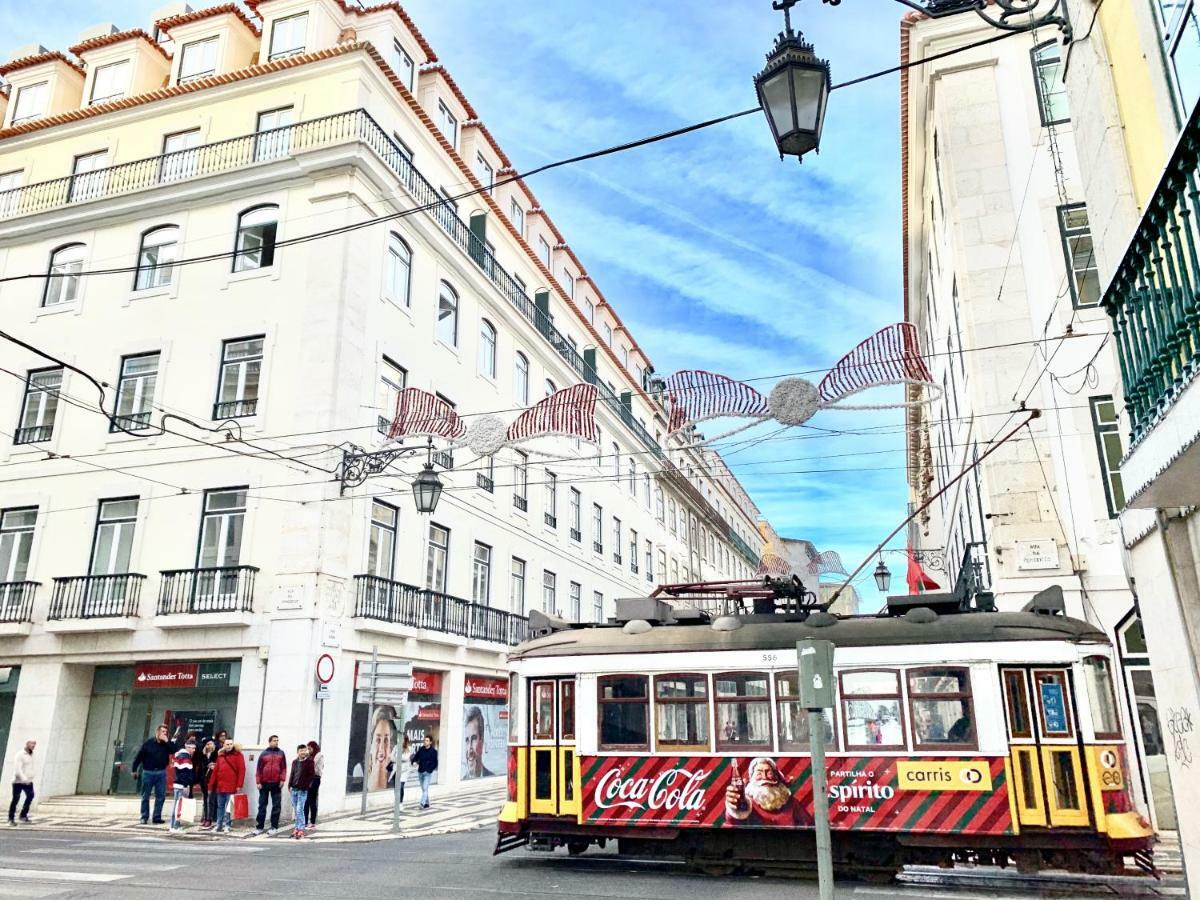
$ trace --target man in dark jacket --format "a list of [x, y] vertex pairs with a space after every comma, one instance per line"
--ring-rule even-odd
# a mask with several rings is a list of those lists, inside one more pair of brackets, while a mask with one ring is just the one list
[[412, 755], [412, 762], [417, 765], [418, 777], [421, 790], [420, 808], [425, 809], [430, 807], [428, 790], [432, 777], [438, 767], [438, 752], [433, 744], [433, 740], [430, 735], [426, 735], [423, 740], [423, 745]]
[[285, 753], [279, 748], [279, 735], [270, 735], [269, 746], [261, 752], [257, 762], [255, 779], [259, 790], [258, 809], [256, 823], [256, 833], [261, 833], [264, 829], [269, 798], [271, 802], [270, 834], [274, 835], [279, 827], [281, 796], [281, 788], [288, 775], [288, 767]]
[[295, 815], [295, 824], [292, 837], [298, 839], [302, 838], [306, 827], [305, 808], [308, 792], [316, 777], [314, 760], [309, 757], [309, 747], [305, 744], [300, 744], [297, 748], [297, 757], [293, 762], [288, 784], [290, 789], [292, 803]]
[[162, 811], [165, 799], [166, 783], [166, 770], [174, 754], [179, 747], [168, 739], [168, 726], [160, 725], [156, 730], [155, 736], [144, 743], [136, 755], [132, 764], [132, 770], [135, 777], [140, 773], [141, 803], [140, 814], [141, 824], [146, 824], [150, 818], [149, 794], [154, 791], [155, 799], [152, 820], [154, 824], [163, 824]]

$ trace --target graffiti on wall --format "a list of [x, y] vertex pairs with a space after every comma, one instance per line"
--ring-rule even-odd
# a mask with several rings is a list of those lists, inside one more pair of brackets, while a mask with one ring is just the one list
[[1191, 712], [1185, 708], [1175, 707], [1169, 707], [1167, 711], [1167, 727], [1172, 739], [1172, 751], [1176, 762], [1185, 767], [1190, 767], [1193, 760], [1191, 745], [1191, 736], [1194, 729]]

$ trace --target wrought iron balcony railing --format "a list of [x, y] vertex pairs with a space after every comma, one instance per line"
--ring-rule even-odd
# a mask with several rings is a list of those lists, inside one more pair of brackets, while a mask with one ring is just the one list
[[454, 467], [454, 460], [452, 451], [447, 450], [445, 451], [436, 451], [432, 453], [432, 462], [437, 465], [446, 470], [452, 470]]
[[548, 527], [553, 528], [557, 528], [557, 517], [550, 513], [544, 513], [544, 524]]
[[110, 432], [119, 432], [123, 430], [136, 431], [149, 427], [152, 414], [150, 410], [126, 415], [113, 415], [109, 428]]
[[253, 566], [242, 565], [225, 567], [208, 567], [180, 570], [162, 570], [157, 615], [163, 615], [221, 612], [252, 612], [255, 581], [259, 569]]
[[40, 583], [32, 581], [15, 581], [11, 582], [0, 582], [0, 623], [15, 623], [30, 622], [32, 618], [32, 610], [34, 598]]
[[581, 530], [574, 528], [570, 528], [570, 539], [576, 542], [581, 542]]
[[741, 556], [752, 566], [757, 567], [761, 561], [759, 554], [750, 547], [732, 527], [728, 527], [727, 538]]
[[477, 487], [490, 493], [494, 492], [494, 480], [481, 472], [478, 472], [476, 477]]
[[21, 427], [16, 430], [14, 436], [14, 444], [18, 445], [41, 442], [47, 441], [51, 439], [53, 432], [53, 424], [44, 425]]
[[528, 622], [524, 616], [479, 604], [443, 593], [372, 575], [357, 575], [355, 616], [508, 645], [515, 645], [525, 640], [528, 633]]
[[49, 616], [50, 620], [104, 618], [137, 616], [141, 588], [147, 576], [135, 573], [121, 574], [77, 576], [55, 578]]
[[213, 420], [219, 420], [254, 416], [257, 411], [257, 398], [217, 402], [213, 404]]
[[1133, 443], [1139, 441], [1200, 371], [1200, 155], [1200, 104], [1195, 108], [1125, 254], [1105, 292], [1101, 305], [1111, 315]]

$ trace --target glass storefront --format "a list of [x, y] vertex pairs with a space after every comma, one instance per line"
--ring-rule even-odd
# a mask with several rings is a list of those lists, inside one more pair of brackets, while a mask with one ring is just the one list
[[12, 718], [20, 675], [20, 667], [12, 666], [0, 666], [0, 754], [5, 753], [8, 743]]
[[121, 666], [96, 666], [77, 789], [78, 794], [135, 794], [137, 788], [130, 768], [138, 749], [162, 723], [169, 727], [171, 739], [181, 743], [186, 737], [207, 738], [224, 729], [236, 738], [233, 730], [240, 678], [240, 660], [207, 662], [151, 663]]

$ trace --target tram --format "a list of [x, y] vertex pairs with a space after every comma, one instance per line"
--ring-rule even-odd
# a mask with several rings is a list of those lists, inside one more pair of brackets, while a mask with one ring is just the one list
[[524, 845], [545, 851], [564, 845], [573, 856], [615, 839], [622, 854], [682, 859], [713, 873], [811, 867], [816, 861], [807, 714], [798, 701], [796, 642], [809, 637], [835, 644], [836, 707], [826, 714], [828, 791], [835, 866], [874, 880], [891, 880], [903, 865], [1014, 864], [1022, 874], [1049, 868], [1100, 874], [1124, 873], [1127, 857], [1151, 875], [1154, 833], [1131, 802], [1126, 728], [1116, 699], [1113, 650], [1102, 630], [1063, 614], [1061, 601], [1036, 599], [1022, 612], [999, 612], [978, 601], [947, 594], [894, 598], [878, 616], [833, 616], [795, 578], [660, 588], [653, 597], [618, 601], [617, 616], [604, 624], [577, 624], [531, 614], [535, 636], [511, 652], [507, 798], [499, 815], [496, 854]]

